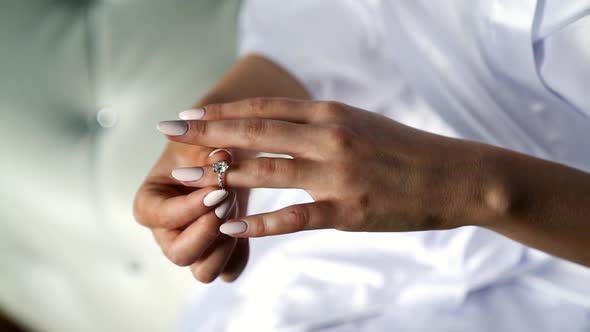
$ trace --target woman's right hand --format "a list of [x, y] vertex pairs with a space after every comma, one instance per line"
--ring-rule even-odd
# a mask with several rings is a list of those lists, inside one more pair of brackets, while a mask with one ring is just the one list
[[220, 275], [224, 281], [233, 281], [240, 275], [248, 262], [249, 246], [247, 239], [235, 239], [219, 233], [219, 225], [228, 218], [235, 218], [239, 210], [235, 192], [222, 190], [217, 187], [190, 187], [183, 184], [198, 180], [200, 169], [190, 168], [182, 169], [195, 165], [211, 165], [214, 161], [225, 160], [231, 163], [231, 156], [228, 151], [172, 142], [168, 144], [160, 158], [151, 170], [136, 194], [134, 205], [134, 214], [137, 221], [151, 230], [158, 244], [166, 256], [174, 263], [180, 266], [189, 266], [195, 278], [204, 283], [212, 282]]

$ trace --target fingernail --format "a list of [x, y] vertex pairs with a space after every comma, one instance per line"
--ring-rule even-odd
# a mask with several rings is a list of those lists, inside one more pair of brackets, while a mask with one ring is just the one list
[[230, 222], [222, 224], [219, 229], [221, 233], [223, 233], [229, 235], [233, 235], [243, 233], [247, 230], [247, 226], [246, 222], [242, 221], [237, 221], [239, 222]]
[[183, 120], [199, 120], [203, 118], [204, 114], [204, 110], [202, 109], [188, 109], [190, 110], [186, 110], [179, 113], [179, 118]]
[[216, 216], [220, 219], [221, 219], [225, 218], [228, 214], [235, 201], [235, 194], [232, 199], [228, 199], [221, 204], [216, 208], [214, 212]]
[[171, 173], [172, 177], [173, 177], [178, 180], [184, 182], [190, 182], [199, 180], [203, 175], [204, 171], [203, 168], [197, 167], [188, 167], [184, 168], [178, 168], [174, 169]]
[[233, 158], [233, 156], [231, 152], [225, 149], [218, 149], [214, 150], [207, 156], [210, 157], [219, 152], [223, 151], [227, 153]]
[[205, 206], [210, 207], [217, 205], [227, 197], [228, 193], [226, 190], [220, 189], [221, 190], [216, 190], [211, 192], [205, 196], [203, 202]]
[[180, 136], [185, 134], [188, 130], [188, 124], [184, 121], [163, 121], [158, 124], [157, 129], [161, 132], [166, 135], [173, 136]]

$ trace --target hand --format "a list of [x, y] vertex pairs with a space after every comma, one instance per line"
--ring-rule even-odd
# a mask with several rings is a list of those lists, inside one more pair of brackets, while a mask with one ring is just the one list
[[[464, 147], [460, 141], [410, 128], [383, 116], [338, 103], [257, 98], [233, 103], [208, 105], [201, 121], [167, 121], [163, 127], [170, 140], [182, 143], [288, 154], [294, 158], [254, 158], [234, 163], [226, 175], [227, 186], [234, 188], [270, 187], [275, 188], [303, 188], [316, 202], [291, 206], [275, 212], [251, 216], [223, 224], [220, 231], [239, 237], [258, 237], [313, 229], [332, 228], [349, 231], [409, 231], [443, 229], [461, 226], [455, 222], [463, 215], [460, 210], [464, 200], [476, 195], [468, 184], [478, 165], [477, 153]], [[217, 177], [208, 169], [199, 181], [187, 184], [200, 187], [214, 185]]]
[[[134, 214], [139, 223], [150, 228], [157, 242], [167, 257], [176, 264], [182, 266], [189, 266], [196, 279], [206, 283], [213, 281], [219, 275], [226, 281], [233, 281], [240, 275], [247, 263], [249, 252], [248, 239], [235, 239], [219, 233], [218, 228], [224, 218], [235, 218], [238, 214], [238, 205], [235, 192], [221, 192], [216, 185], [189, 188], [171, 176], [171, 172], [178, 167], [196, 165], [209, 165], [218, 160], [231, 160], [231, 155], [223, 150], [210, 154], [214, 149], [198, 146], [175, 143], [170, 143], [137, 192], [134, 207]], [[183, 171], [175, 171], [176, 176], [187, 181], [194, 175]]]

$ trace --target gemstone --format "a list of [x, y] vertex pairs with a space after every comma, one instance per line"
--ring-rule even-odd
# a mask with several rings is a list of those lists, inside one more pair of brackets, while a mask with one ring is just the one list
[[225, 161], [218, 161], [213, 163], [212, 168], [213, 172], [217, 173], [222, 174], [228, 170], [229, 166], [227, 162]]

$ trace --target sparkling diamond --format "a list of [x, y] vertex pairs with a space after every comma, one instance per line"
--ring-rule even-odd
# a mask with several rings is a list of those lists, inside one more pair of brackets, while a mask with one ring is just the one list
[[228, 170], [229, 166], [227, 162], [225, 161], [216, 161], [218, 162], [214, 162], [212, 166], [212, 170], [216, 173], [222, 174]]

